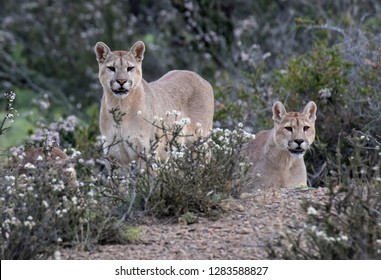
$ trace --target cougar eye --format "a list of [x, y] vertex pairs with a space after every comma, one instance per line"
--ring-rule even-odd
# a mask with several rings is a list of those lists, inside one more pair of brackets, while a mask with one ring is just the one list
[[292, 132], [293, 130], [293, 128], [288, 126], [286, 127], [284, 127], [287, 131]]
[[108, 67], [107, 67], [110, 71], [115, 72], [116, 71], [115, 67], [111, 66], [110, 66]]
[[129, 72], [133, 71], [135, 67], [131, 66], [129, 67], [127, 67], [127, 71]]
[[310, 128], [309, 126], [304, 126], [303, 129], [304, 132], [308, 131]]

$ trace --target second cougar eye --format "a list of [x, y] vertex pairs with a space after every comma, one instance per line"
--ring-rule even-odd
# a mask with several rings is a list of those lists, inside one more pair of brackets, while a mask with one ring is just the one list
[[108, 67], [107, 67], [110, 71], [115, 72], [116, 71], [115, 67], [111, 66], [110, 66]]
[[131, 66], [129, 67], [127, 67], [127, 71], [129, 72], [133, 71], [135, 67]]
[[287, 131], [292, 132], [293, 130], [293, 128], [289, 126], [285, 127], [284, 127]]

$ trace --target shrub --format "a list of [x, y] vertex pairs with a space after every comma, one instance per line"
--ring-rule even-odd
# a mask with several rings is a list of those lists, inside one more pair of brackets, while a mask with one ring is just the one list
[[[87, 160], [82, 157], [82, 153], [74, 148], [73, 144], [84, 130], [77, 127], [76, 119], [72, 117], [48, 124], [40, 121], [40, 127], [29, 137], [26, 146], [14, 147], [9, 151], [12, 159], [8, 165], [2, 166], [0, 175], [5, 179], [0, 182], [0, 218], [2, 222], [0, 230], [0, 255], [2, 259], [43, 259], [50, 258], [63, 246], [78, 246], [83, 248], [91, 244], [97, 243], [101, 244], [137, 242], [141, 234], [141, 228], [134, 226], [134, 219], [147, 215], [158, 217], [175, 217], [180, 222], [191, 223], [197, 221], [198, 212], [208, 213], [221, 210], [220, 204], [224, 198], [238, 195], [245, 182], [245, 175], [249, 166], [240, 152], [242, 145], [253, 136], [243, 131], [241, 123], [236, 130], [214, 129], [207, 138], [200, 138], [194, 144], [187, 146], [182, 144], [182, 129], [190, 123], [187, 118], [177, 119], [179, 112], [168, 112], [165, 118], [158, 118], [152, 124], [162, 130], [152, 142], [151, 149], [141, 154], [141, 162], [135, 162], [126, 167], [117, 168], [109, 178], [104, 177], [97, 164], [105, 161], [100, 156]], [[51, 148], [59, 144], [65, 146], [68, 157], [62, 164], [48, 159]], [[37, 151], [45, 151], [42, 155], [27, 162], [24, 158], [27, 147], [40, 147]], [[156, 148], [161, 141], [166, 142], [167, 160], [161, 162], [156, 155]], [[67, 169], [75, 166], [77, 179], [74, 184]], [[96, 147], [85, 146], [85, 148], [100, 151], [103, 138], [99, 138]], [[176, 115], [174, 125], [168, 125], [167, 118]], [[18, 167], [21, 161], [22, 168]]]
[[[78, 178], [72, 177], [74, 171], [72, 165], [76, 164], [79, 170], [89, 168], [88, 163], [80, 158], [80, 152], [73, 149], [67, 151], [70, 155], [70, 159], [59, 162], [51, 158], [50, 152], [53, 146], [60, 143], [60, 136], [73, 136], [76, 123], [73, 116], [48, 125], [42, 124], [45, 129], [40, 128], [30, 137], [26, 146], [11, 148], [11, 158], [8, 164], [0, 166], [0, 194], [0, 259], [44, 259], [52, 257], [54, 252], [61, 246], [81, 246], [105, 240], [123, 242], [125, 237], [115, 226], [116, 219], [111, 216], [111, 209], [107, 206], [112, 205], [108, 198], [101, 195], [104, 188], [100, 179], [94, 175], [94, 170], [86, 174], [77, 172]], [[1, 136], [8, 130], [5, 126], [7, 119], [12, 123], [16, 111], [12, 105], [16, 95], [12, 92], [5, 95], [8, 102], [6, 116], [1, 125]], [[32, 154], [32, 158], [26, 158], [27, 146], [43, 147], [34, 151], [45, 151], [41, 153]], [[105, 207], [100, 207], [97, 203], [101, 204], [105, 203]], [[62, 142], [67, 145], [67, 141], [70, 137]]]
[[[113, 195], [117, 196], [129, 206], [124, 208], [125, 216], [130, 216], [138, 210], [160, 217], [171, 216], [179, 217], [189, 212], [209, 212], [213, 209], [218, 208], [220, 201], [228, 196], [237, 195], [244, 183], [245, 177], [249, 164], [245, 162], [245, 158], [240, 152], [242, 147], [252, 136], [242, 130], [242, 124], [237, 130], [219, 129], [214, 129], [208, 137], [201, 138], [192, 145], [186, 146], [182, 144], [182, 130], [188, 123], [188, 119], [179, 119], [169, 126], [166, 118], [159, 118], [152, 124], [160, 129], [160, 133], [152, 143], [149, 151], [145, 151], [141, 154], [142, 162], [138, 163], [133, 163], [129, 166], [129, 170], [120, 173], [129, 175], [121, 176], [116, 175], [112, 178], [118, 187]], [[169, 158], [163, 162], [157, 158], [156, 151], [158, 144], [163, 141], [166, 143], [166, 149]]]

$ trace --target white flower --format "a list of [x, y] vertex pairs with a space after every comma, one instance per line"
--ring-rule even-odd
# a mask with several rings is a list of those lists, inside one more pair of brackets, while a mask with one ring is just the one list
[[329, 88], [322, 88], [324, 89], [320, 89], [318, 93], [319, 97], [322, 99], [326, 99], [330, 97], [331, 97], [332, 93], [331, 95], [331, 89]]
[[[57, 260], [61, 260], [61, 255], [60, 250], [59, 252], [58, 250], [54, 252], [54, 259]], [[62, 242], [62, 240], [60, 241], [58, 241], [59, 239], [61, 238], [57, 239], [57, 243], [58, 242]]]
[[181, 112], [176, 110], [174, 110], [173, 109], [172, 114], [176, 116], [180, 116], [181, 114]]
[[337, 240], [340, 241], [340, 240], [343, 241], [348, 241], [348, 237], [345, 235], [338, 237], [339, 240]]
[[313, 207], [311, 206], [309, 206], [307, 210], [307, 214], [309, 215], [313, 215], [314, 216], [318, 214], [317, 210]]
[[178, 126], [182, 127], [192, 122], [191, 121], [189, 118], [182, 118], [181, 120], [177, 121], [174, 122], [175, 125]]
[[142, 113], [139, 109], [139, 111], [137, 111], [137, 115], [140, 116], [142, 115]]
[[256, 138], [255, 134], [252, 134], [244, 131], [244, 137], [249, 140], [251, 139], [255, 139]]
[[27, 162], [24, 166], [25, 169], [37, 169], [35, 168], [37, 167], [32, 164], [28, 162], [28, 164]]
[[76, 172], [74, 168], [75, 167], [69, 167], [64, 170], [69, 174], [74, 175]]
[[323, 231], [316, 231], [316, 236], [319, 237], [326, 237], [326, 233]]
[[58, 191], [66, 189], [65, 188], [65, 186], [63, 182], [61, 181], [59, 181], [58, 184], [55, 184], [52, 186], [54, 191]]
[[262, 57], [263, 61], [264, 60], [271, 56], [271, 54], [272, 53], [269, 52], [265, 53]]
[[179, 158], [183, 158], [185, 154], [185, 152], [174, 151], [171, 153], [173, 157], [177, 159]]
[[78, 201], [77, 197], [73, 196], [75, 197], [72, 197], [71, 201], [72, 201], [75, 206], [78, 202]]
[[28, 221], [24, 221], [24, 226], [29, 228], [30, 230], [33, 226], [33, 223], [32, 223]]
[[5, 176], [5, 180], [9, 182], [14, 182], [15, 180], [15, 176]]
[[45, 208], [48, 208], [49, 206], [48, 202], [44, 200], [43, 199], [42, 203]]

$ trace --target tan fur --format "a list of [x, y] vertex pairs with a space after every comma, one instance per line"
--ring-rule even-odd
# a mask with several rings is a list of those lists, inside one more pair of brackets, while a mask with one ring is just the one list
[[294, 187], [307, 186], [307, 175], [306, 168], [303, 157], [304, 153], [310, 146], [313, 142], [315, 137], [315, 123], [317, 107], [315, 103], [311, 101], [306, 105], [302, 113], [296, 112], [287, 113], [285, 108], [281, 102], [277, 101], [273, 106], [273, 115], [274, 125], [273, 129], [260, 132], [256, 134], [256, 138], [250, 141], [247, 145], [245, 152], [253, 164], [251, 171], [253, 177], [255, 187]]
[[[194, 72], [177, 70], [169, 72], [156, 81], [149, 83], [142, 78], [142, 62], [144, 57], [145, 47], [144, 43], [140, 41], [133, 45], [129, 51], [111, 51], [105, 43], [98, 42], [94, 48], [99, 66], [99, 78], [103, 88], [103, 94], [100, 113], [100, 130], [106, 141], [106, 146], [118, 142], [118, 144], [110, 146], [105, 152], [120, 164], [125, 165], [139, 158], [139, 153], [148, 152], [151, 146], [150, 141], [155, 139], [155, 135], [161, 132], [149, 122], [154, 122], [154, 117], [164, 117], [166, 113], [174, 110], [182, 112], [178, 119], [189, 118], [192, 122], [183, 129], [184, 135], [195, 135], [184, 139], [184, 143], [190, 143], [197, 139], [195, 132], [199, 123], [198, 136], [207, 136], [212, 126], [214, 107], [214, 100], [212, 87], [209, 83]], [[114, 109], [118, 109], [123, 115], [120, 125], [116, 125], [114, 118], [109, 112]], [[160, 159], [164, 159], [168, 156], [164, 148], [165, 143], [160, 143], [157, 151]], [[169, 117], [168, 122], [174, 121], [175, 117]]]

